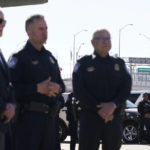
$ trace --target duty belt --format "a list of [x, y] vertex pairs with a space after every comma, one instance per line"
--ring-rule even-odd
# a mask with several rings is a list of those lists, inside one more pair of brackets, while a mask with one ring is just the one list
[[25, 106], [25, 110], [35, 112], [40, 112], [46, 114], [48, 114], [50, 110], [50, 106], [47, 104], [42, 103], [38, 102], [30, 102], [29, 106], [28, 104], [26, 108]]

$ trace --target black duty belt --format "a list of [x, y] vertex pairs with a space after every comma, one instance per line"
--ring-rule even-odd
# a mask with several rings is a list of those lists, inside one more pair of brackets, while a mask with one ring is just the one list
[[29, 103], [31, 104], [26, 105], [24, 109], [27, 111], [35, 112], [39, 112], [42, 113], [47, 114], [51, 117], [56, 117], [56, 116], [58, 112], [60, 107], [58, 106], [60, 105], [54, 104], [46, 104], [38, 102], [36, 102], [32, 101], [32, 102]]
[[28, 104], [27, 107], [24, 109], [28, 111], [39, 112], [43, 113], [48, 114], [50, 110], [50, 106], [46, 104], [38, 102], [30, 102], [29, 106]]

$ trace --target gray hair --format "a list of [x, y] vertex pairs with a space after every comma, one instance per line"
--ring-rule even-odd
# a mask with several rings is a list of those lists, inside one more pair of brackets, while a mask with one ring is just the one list
[[33, 24], [35, 19], [44, 19], [44, 16], [42, 15], [34, 15], [30, 17], [26, 20], [25, 25], [25, 27], [26, 31], [27, 31], [30, 25]]
[[99, 29], [97, 30], [93, 33], [92, 40], [96, 37], [98, 36], [96, 35], [104, 32], [106, 32], [110, 35], [109, 31], [106, 29]]

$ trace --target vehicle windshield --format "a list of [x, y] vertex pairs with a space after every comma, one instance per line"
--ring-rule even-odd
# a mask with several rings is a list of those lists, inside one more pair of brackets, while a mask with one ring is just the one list
[[126, 107], [129, 108], [137, 108], [137, 106], [135, 104], [128, 100], [126, 100]]

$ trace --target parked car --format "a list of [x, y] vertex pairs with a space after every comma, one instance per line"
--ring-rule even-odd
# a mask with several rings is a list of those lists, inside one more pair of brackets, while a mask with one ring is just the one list
[[[138, 134], [139, 120], [139, 116], [138, 112], [137, 107], [135, 104], [128, 100], [126, 100], [126, 106], [124, 115], [123, 120], [123, 142], [128, 143], [134, 143], [138, 142]], [[68, 121], [66, 119], [66, 112], [65, 114], [66, 108], [64, 108], [61, 110], [60, 117], [60, 136], [61, 142], [63, 142], [67, 136], [68, 135], [69, 135]]]
[[150, 91], [148, 90], [137, 90], [135, 91], [131, 91], [131, 92], [128, 98], [129, 100], [137, 105], [138, 105], [139, 102], [142, 101], [143, 95], [143, 93], [147, 92], [150, 99]]
[[126, 100], [126, 104], [125, 113], [123, 119], [123, 142], [128, 143], [134, 143], [138, 142], [138, 136], [139, 120], [139, 116], [138, 112], [137, 107], [135, 104], [128, 100]]

